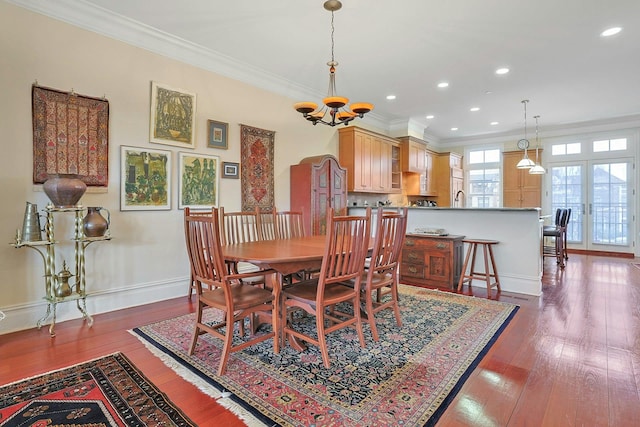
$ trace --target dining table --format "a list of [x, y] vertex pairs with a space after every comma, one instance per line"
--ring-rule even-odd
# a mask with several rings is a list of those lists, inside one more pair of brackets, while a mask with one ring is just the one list
[[[250, 263], [262, 269], [273, 269], [277, 274], [275, 280], [270, 280], [271, 275], [266, 277], [267, 286], [271, 287], [279, 312], [280, 308], [281, 294], [285, 276], [305, 270], [320, 268], [325, 251], [327, 235], [314, 235], [312, 236], [296, 237], [287, 239], [263, 240], [226, 245], [222, 247], [225, 261], [237, 263], [242, 262]], [[278, 331], [277, 336], [280, 343], [284, 345], [283, 329], [281, 323], [282, 316], [278, 315], [277, 324], [273, 327]], [[306, 346], [300, 341], [290, 336], [288, 341], [292, 347], [299, 351], [305, 350]]]

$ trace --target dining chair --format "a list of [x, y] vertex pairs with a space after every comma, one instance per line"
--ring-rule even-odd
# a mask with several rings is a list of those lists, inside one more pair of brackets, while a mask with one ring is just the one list
[[[377, 209], [375, 224], [376, 224], [374, 241], [371, 256], [368, 260], [368, 266], [361, 276], [361, 302], [365, 307], [364, 311], [371, 329], [372, 336], [375, 341], [380, 341], [376, 325], [375, 314], [386, 309], [393, 310], [398, 327], [403, 326], [399, 308], [398, 283], [398, 264], [406, 233], [408, 207], [397, 211], [386, 211], [382, 208]], [[350, 286], [354, 286], [355, 281], [351, 280], [345, 283]]]
[[[222, 246], [243, 243], [252, 242], [261, 240], [258, 222], [258, 210], [248, 211], [225, 212], [224, 207], [219, 207], [219, 217], [222, 224]], [[231, 273], [247, 272], [254, 272], [260, 269], [256, 266], [246, 262], [226, 262]], [[244, 279], [245, 282], [250, 282], [257, 285], [264, 285], [264, 279], [259, 276], [255, 276], [248, 279]]]
[[268, 209], [266, 208], [256, 207], [257, 222], [260, 240], [275, 240], [278, 238], [277, 234], [276, 211], [275, 207]]
[[[356, 329], [361, 347], [365, 347], [361, 313], [359, 305], [362, 272], [369, 242], [371, 211], [369, 207], [364, 216], [335, 216], [331, 207], [327, 214], [327, 228], [325, 250], [320, 273], [314, 278], [294, 283], [282, 290], [282, 317], [281, 324], [285, 335], [319, 346], [325, 368], [330, 368], [330, 360], [328, 355], [327, 334], [345, 327], [352, 327]], [[291, 313], [297, 309], [316, 317], [316, 336], [306, 334], [295, 328], [295, 317]], [[354, 286], [350, 287], [342, 283], [354, 279]], [[352, 310], [344, 307], [341, 303], [352, 305]], [[291, 321], [287, 322], [288, 315]]]
[[303, 213], [295, 211], [275, 211], [275, 219], [277, 234], [277, 239], [285, 239], [301, 237], [305, 236], [304, 222]]
[[[214, 207], [210, 215], [193, 215], [189, 208], [184, 209], [184, 223], [187, 251], [196, 285], [197, 307], [195, 327], [191, 344], [189, 348], [189, 355], [194, 353], [199, 335], [208, 333], [222, 340], [223, 346], [218, 367], [218, 375], [225, 375], [229, 354], [274, 337], [274, 352], [279, 353], [279, 342], [276, 336], [279, 326], [279, 316], [277, 312], [277, 305], [272, 292], [255, 286], [245, 284], [241, 281], [250, 277], [256, 273], [231, 274], [225, 264], [222, 250], [218, 211]], [[234, 334], [236, 321], [243, 325], [246, 318], [252, 319], [261, 312], [271, 318], [271, 331], [252, 335], [245, 340], [244, 328], [240, 328], [240, 334]], [[203, 313], [206, 307], [213, 307], [225, 313], [222, 319], [211, 324], [211, 319], [203, 319]], [[259, 275], [275, 274], [274, 270], [259, 270]], [[210, 289], [203, 289], [203, 284], [208, 285]]]
[[[193, 271], [191, 271], [190, 276], [189, 299], [191, 299], [193, 294], [193, 291], [196, 290], [196, 280]], [[190, 214], [191, 216], [195, 216], [199, 215], [208, 216], [212, 215], [212, 211], [210, 210], [190, 210]], [[210, 285], [208, 289], [211, 289]]]

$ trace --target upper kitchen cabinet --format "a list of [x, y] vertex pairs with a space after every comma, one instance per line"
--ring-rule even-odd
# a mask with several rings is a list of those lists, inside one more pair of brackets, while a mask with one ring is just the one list
[[512, 152], [503, 152], [503, 207], [521, 208], [530, 207], [541, 207], [542, 181], [542, 175], [529, 174], [529, 169], [519, 169], [515, 166], [523, 157], [523, 151], [516, 151]]
[[458, 199], [458, 203], [454, 204], [457, 194], [464, 190], [464, 174], [462, 160], [462, 155], [455, 153], [448, 152], [444, 153], [438, 153], [435, 163], [437, 189], [437, 202], [440, 207], [465, 207], [466, 201], [463, 197]]
[[402, 157], [402, 171], [405, 172], [424, 173], [426, 169], [425, 156], [426, 150], [426, 146], [423, 142], [408, 136], [406, 137], [397, 138], [401, 141]]
[[434, 156], [435, 158], [435, 153], [427, 149], [424, 142], [415, 138], [407, 136], [398, 139], [401, 143], [401, 147], [402, 159], [401, 163], [404, 174], [403, 178], [406, 194], [410, 196], [437, 196]]
[[399, 144], [393, 139], [370, 131], [355, 127], [347, 127], [339, 130], [339, 160], [341, 165], [347, 169], [347, 190], [353, 192], [380, 193], [401, 193], [400, 152]]

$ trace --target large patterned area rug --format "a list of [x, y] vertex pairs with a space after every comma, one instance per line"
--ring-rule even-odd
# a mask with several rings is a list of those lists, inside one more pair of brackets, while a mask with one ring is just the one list
[[73, 427], [132, 426], [196, 426], [121, 353], [116, 353], [105, 357], [13, 383], [0, 387], [0, 426], [43, 426]]
[[[434, 425], [467, 378], [519, 308], [512, 304], [401, 285], [401, 309], [403, 326], [398, 328], [390, 309], [378, 315], [379, 342], [372, 341], [369, 329], [365, 326], [366, 349], [360, 347], [355, 330], [343, 329], [329, 335], [330, 368], [325, 370], [319, 350], [314, 345], [300, 353], [287, 346], [278, 354], [273, 353], [273, 342], [269, 340], [231, 355], [226, 375], [216, 375], [222, 342], [208, 335], [201, 336], [193, 356], [187, 354], [194, 327], [194, 314], [186, 315], [138, 328], [133, 331], [158, 356], [169, 366], [241, 417], [248, 425], [319, 426], [413, 426]], [[307, 323], [307, 327], [316, 329], [312, 316], [301, 316], [294, 319], [296, 323]], [[209, 311], [212, 320], [220, 317], [220, 312]]]

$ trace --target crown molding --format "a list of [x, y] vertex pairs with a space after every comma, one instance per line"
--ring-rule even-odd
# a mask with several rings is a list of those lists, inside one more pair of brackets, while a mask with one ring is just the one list
[[[49, 1], [27, 0], [5, 0], [9, 3], [69, 24], [146, 50], [265, 90], [270, 92], [288, 97], [293, 100], [302, 99], [324, 98], [324, 94], [251, 65], [162, 31], [137, 21], [112, 12], [83, 0], [63, 0]], [[373, 126], [384, 129], [388, 129], [388, 121], [382, 115], [372, 112], [367, 114], [363, 120]]]

